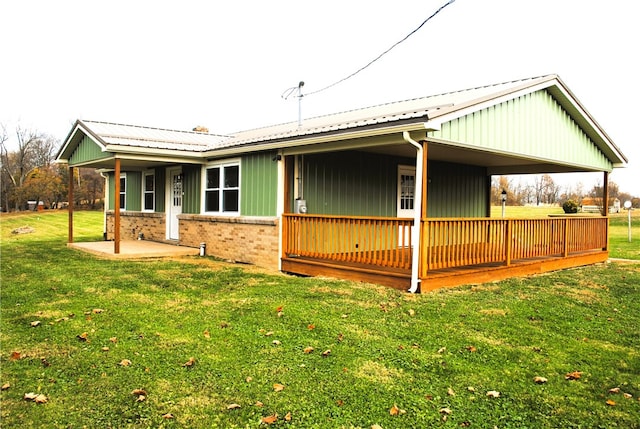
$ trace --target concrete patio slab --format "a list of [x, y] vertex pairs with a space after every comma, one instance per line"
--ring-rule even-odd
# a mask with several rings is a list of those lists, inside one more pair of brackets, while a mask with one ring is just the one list
[[120, 253], [116, 254], [114, 251], [114, 241], [87, 242], [69, 243], [68, 247], [97, 255], [101, 257], [116, 259], [128, 259], [162, 257], [189, 256], [194, 256], [199, 254], [199, 248], [189, 247], [143, 240], [133, 240], [129, 241], [120, 241]]

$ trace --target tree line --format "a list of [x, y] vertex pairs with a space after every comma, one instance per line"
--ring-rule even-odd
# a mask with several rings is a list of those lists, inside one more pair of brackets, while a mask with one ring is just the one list
[[[0, 123], [0, 206], [2, 211], [38, 210], [38, 206], [45, 208], [62, 208], [68, 204], [69, 171], [66, 165], [55, 164], [55, 157], [60, 145], [59, 140], [47, 134], [17, 125], [13, 131], [13, 138], [6, 126]], [[93, 169], [74, 169], [74, 204], [79, 207], [101, 208], [104, 191], [104, 179]]]
[[[581, 205], [583, 200], [588, 199], [595, 202], [601, 206], [604, 188], [602, 184], [597, 183], [590, 189], [585, 189], [582, 183], [571, 186], [563, 187], [556, 183], [549, 174], [533, 176], [531, 181], [515, 183], [514, 179], [507, 176], [492, 176], [491, 193], [491, 205], [500, 205], [502, 201], [502, 192], [506, 191], [506, 204], [513, 206], [536, 205], [561, 205], [570, 200], [574, 201], [577, 205]], [[608, 183], [609, 207], [616, 198], [622, 203], [629, 200], [635, 208], [640, 207], [640, 199], [626, 192], [622, 192], [617, 184], [610, 180]]]

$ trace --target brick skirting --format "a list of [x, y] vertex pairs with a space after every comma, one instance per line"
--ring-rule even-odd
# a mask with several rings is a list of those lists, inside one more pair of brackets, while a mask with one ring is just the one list
[[[178, 216], [179, 222], [179, 234], [180, 238], [178, 244], [190, 247], [199, 247], [201, 242], [206, 244], [206, 255], [213, 256], [230, 261], [253, 264], [262, 267], [277, 270], [279, 261], [278, 238], [279, 230], [277, 218], [237, 217], [222, 217], [192, 214], [182, 214]], [[125, 212], [120, 215], [121, 228], [120, 232], [122, 240], [136, 240], [141, 232], [146, 240], [166, 242], [166, 225], [164, 213], [141, 212]], [[107, 211], [107, 239], [112, 241], [114, 237], [113, 230], [114, 218], [113, 211]]]

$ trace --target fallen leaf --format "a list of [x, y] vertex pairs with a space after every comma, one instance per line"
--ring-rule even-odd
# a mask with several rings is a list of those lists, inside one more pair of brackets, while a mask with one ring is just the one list
[[323, 357], [328, 357], [330, 355], [331, 351], [332, 350], [329, 349], [325, 350], [322, 354]]
[[267, 332], [263, 335], [268, 336], [272, 336], [274, 334], [273, 331], [268, 331], [270, 332]]
[[467, 346], [466, 349], [470, 352], [476, 352], [477, 350], [478, 349], [474, 346]]
[[438, 349], [437, 353], [440, 354], [444, 353], [446, 351], [446, 347], [440, 347], [442, 348]]
[[278, 306], [280, 307], [277, 307], [276, 311], [277, 313], [281, 313], [283, 310], [283, 306]]
[[394, 416], [399, 414], [400, 410], [397, 406], [397, 405], [394, 404], [392, 408], [391, 406], [390, 412], [389, 410], [390, 415]]
[[568, 372], [565, 376], [565, 379], [568, 380], [575, 380], [581, 378], [582, 372], [578, 371], [574, 371], [569, 373]]
[[103, 312], [105, 310], [98, 308], [96, 308], [92, 310], [93, 315], [94, 314], [98, 314]]
[[144, 395], [139, 395], [137, 399], [136, 398], [136, 402], [142, 402], [146, 400], [146, 396]]
[[104, 348], [103, 346], [101, 350], [104, 352], [108, 352], [110, 349], [110, 348], [105, 346]]
[[623, 393], [623, 397], [627, 399], [630, 399], [634, 396], [631, 394], [627, 393]]
[[11, 387], [10, 383], [6, 383], [2, 385], [0, 389], [1, 390], [3, 391], [9, 389]]
[[312, 330], [315, 329], [315, 325], [314, 324], [310, 324], [307, 326], [308, 330]]
[[31, 400], [31, 401], [35, 399], [38, 395], [35, 393], [31, 392], [29, 393], [25, 393], [23, 397], [24, 400]]
[[535, 376], [537, 377], [534, 377], [533, 381], [538, 384], [543, 384], [547, 382], [548, 380], [547, 378], [539, 376]]
[[108, 340], [113, 343], [117, 343], [117, 337], [112, 337]]
[[410, 316], [414, 316], [415, 314], [415, 310], [411, 309], [410, 310], [409, 308], [408, 313]]
[[488, 391], [486, 394], [488, 397], [497, 398], [500, 396], [500, 392], [492, 390], [493, 391]]
[[238, 404], [234, 403], [227, 405], [227, 410], [231, 410], [240, 408], [242, 407]]
[[143, 389], [135, 389], [130, 393], [133, 395], [138, 396], [142, 395], [147, 396], [147, 392]]
[[610, 399], [606, 401], [606, 404], [610, 406], [615, 406], [616, 404], [616, 402]]
[[472, 393], [476, 393], [474, 392], [476, 391], [474, 387], [470, 386], [466, 388], [468, 389], [467, 390]]
[[276, 382], [273, 386], [274, 391], [278, 392], [284, 390], [285, 386], [281, 384], [277, 383]]
[[45, 357], [42, 357], [41, 360], [42, 365], [45, 367], [49, 367], [51, 365]]
[[609, 389], [608, 393], [613, 394], [621, 393], [620, 392], [620, 388], [618, 387], [614, 388]]
[[257, 407], [262, 407], [265, 405], [260, 401], [256, 401], [256, 403], [254, 405]]
[[275, 414], [270, 416], [264, 417], [261, 419], [261, 423], [266, 424], [272, 424], [276, 422], [278, 417], [277, 413]]
[[451, 409], [444, 407], [446, 408], [442, 408], [438, 411], [442, 414], [450, 415], [452, 413]]
[[196, 362], [195, 358], [191, 357], [190, 356], [189, 360], [182, 365], [184, 367], [192, 367]]
[[11, 361], [18, 360], [21, 358], [21, 353], [16, 351], [13, 351], [11, 354], [10, 359]]
[[36, 327], [40, 325], [41, 323], [41, 321], [37, 320], [30, 323], [31, 328], [32, 327]]
[[174, 417], [174, 415], [170, 413], [167, 413], [161, 416], [165, 419], [173, 419]]
[[225, 329], [229, 327], [230, 326], [229, 323], [225, 322], [221, 322], [223, 323], [220, 323], [220, 327], [221, 329]]
[[277, 345], [281, 345], [281, 342], [278, 340], [274, 340], [273, 339], [272, 344]]
[[370, 429], [383, 429], [380, 425], [376, 424], [372, 425]]
[[133, 363], [128, 359], [124, 359], [119, 362], [119, 364], [120, 366], [127, 367], [131, 365]]
[[291, 412], [289, 412], [285, 415], [284, 419], [288, 422], [291, 421], [292, 417], [292, 416]]
[[308, 347], [307, 347], [303, 350], [305, 354], [308, 354], [314, 351], [314, 348], [310, 346]]
[[450, 396], [455, 396], [455, 393], [451, 387], [450, 386], [447, 390], [447, 394]]
[[342, 313], [341, 318], [348, 318], [348, 315], [347, 314], [343, 314]]
[[80, 341], [87, 342], [88, 340], [88, 334], [87, 332], [83, 332], [82, 334], [77, 335], [77, 337]]
[[342, 400], [337, 400], [336, 403], [337, 406], [342, 407], [344, 405], [344, 401]]
[[341, 333], [339, 333], [338, 338], [337, 337], [338, 342], [342, 342], [344, 338], [344, 335]]
[[43, 394], [39, 394], [32, 400], [36, 403], [44, 403], [48, 402], [48, 398], [44, 395]]
[[210, 333], [208, 329], [207, 329], [203, 332], [203, 336], [208, 339], [210, 338]]
[[245, 380], [248, 384], [249, 383], [254, 379], [250, 376], [249, 376], [248, 377], [247, 376]]

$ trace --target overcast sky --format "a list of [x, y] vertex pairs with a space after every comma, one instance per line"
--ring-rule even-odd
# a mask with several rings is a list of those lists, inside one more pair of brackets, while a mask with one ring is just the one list
[[[77, 118], [186, 130], [200, 124], [220, 134], [297, 120], [297, 101], [281, 99], [282, 92], [304, 80], [306, 93], [314, 92], [356, 71], [408, 34], [447, 0], [305, 0], [163, 1], [129, 0], [19, 0], [0, 4], [0, 121], [12, 132], [17, 124], [64, 139]], [[639, 7], [631, 0], [456, 0], [407, 40], [354, 77], [328, 90], [303, 98], [302, 113], [306, 117], [547, 74], [557, 73], [629, 159], [628, 169], [614, 171], [610, 177], [625, 191], [640, 196], [640, 147], [637, 134], [640, 67], [637, 54], [640, 40]], [[589, 189], [603, 174], [559, 177], [561, 183], [582, 181]]]

